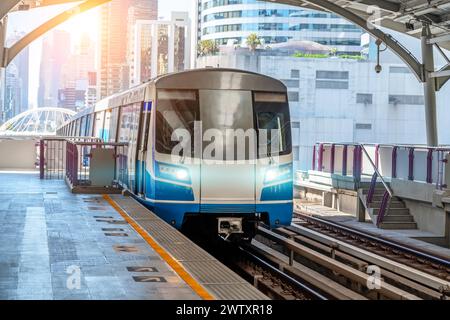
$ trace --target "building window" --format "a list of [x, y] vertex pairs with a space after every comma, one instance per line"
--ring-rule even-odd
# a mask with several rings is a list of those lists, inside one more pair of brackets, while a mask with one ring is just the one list
[[394, 66], [390, 66], [390, 73], [401, 74], [407, 74], [411, 73], [408, 67], [402, 67]]
[[322, 71], [318, 70], [316, 73], [316, 89], [349, 89], [349, 71]]
[[300, 129], [300, 122], [292, 122], [291, 125], [291, 129]]
[[299, 93], [297, 92], [288, 92], [288, 98], [289, 102], [298, 102], [299, 100]]
[[332, 81], [316, 80], [316, 89], [348, 89], [349, 87], [348, 82], [340, 81]]
[[295, 79], [299, 79], [300, 77], [300, 71], [298, 70], [291, 70], [291, 78]]
[[299, 80], [280, 80], [289, 88], [299, 88]]
[[358, 93], [356, 97], [356, 103], [368, 105], [372, 105], [373, 103], [373, 95], [371, 94], [364, 94]]
[[424, 105], [424, 97], [420, 95], [389, 95], [389, 104], [398, 105], [398, 104], [403, 105]]
[[317, 70], [316, 73], [316, 78], [319, 79], [341, 80], [348, 80], [349, 78], [349, 72], [347, 71], [323, 71]]
[[356, 123], [356, 126], [355, 126], [357, 130], [371, 130], [372, 128], [372, 124], [360, 123]]

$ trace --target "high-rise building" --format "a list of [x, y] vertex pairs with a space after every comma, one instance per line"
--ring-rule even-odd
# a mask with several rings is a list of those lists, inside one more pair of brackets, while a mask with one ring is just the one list
[[198, 0], [199, 40], [213, 40], [220, 46], [231, 42], [245, 47], [247, 37], [254, 32], [263, 40], [265, 45], [293, 40], [313, 41], [334, 48], [339, 52], [352, 54], [360, 52], [360, 39], [362, 32], [358, 27], [343, 19], [335, 14], [331, 13], [310, 10], [297, 7], [256, 0]]
[[97, 73], [95, 72], [89, 72], [88, 75], [88, 84], [87, 89], [85, 93], [85, 106], [88, 107], [93, 107], [97, 101]]
[[5, 81], [4, 100], [3, 109], [4, 123], [16, 115], [20, 114], [20, 106], [21, 86], [18, 68], [14, 62], [7, 67], [5, 74]]
[[58, 107], [62, 108], [69, 109], [76, 112], [80, 110], [85, 107], [85, 98], [86, 92], [88, 88], [88, 79], [84, 80], [77, 80], [74, 86], [68, 87], [58, 90]]
[[85, 103], [85, 96], [88, 89], [89, 73], [95, 71], [95, 46], [88, 34], [83, 34], [74, 49], [67, 62], [62, 69], [62, 79], [58, 96], [58, 106], [61, 107], [71, 109], [74, 111], [78, 111], [86, 106]]
[[[29, 77], [29, 50], [27, 47], [19, 53], [5, 71], [5, 89], [2, 91], [3, 95], [1, 98], [3, 103], [0, 112], [0, 123], [5, 122], [17, 115], [28, 110], [29, 103], [28, 99]], [[22, 38], [24, 34], [16, 32], [8, 38], [6, 45], [7, 47], [11, 47], [15, 42]]]
[[40, 69], [40, 76], [38, 96], [38, 107], [56, 107], [58, 104], [59, 90], [63, 80], [63, 67], [68, 61], [71, 51], [71, 40], [70, 35], [68, 32], [61, 30], [55, 30], [43, 39], [43, 45]]
[[79, 80], [88, 80], [88, 73], [95, 70], [95, 45], [89, 35], [85, 33], [81, 37], [79, 41], [75, 46], [73, 52], [68, 59], [67, 63], [63, 66], [62, 73], [63, 78], [62, 79], [61, 88], [75, 87], [76, 82]]
[[98, 76], [99, 79], [98, 84], [99, 88], [98, 92], [99, 98], [103, 98], [125, 89], [129, 86], [128, 44], [130, 32], [134, 31], [129, 29], [134, 21], [143, 17], [153, 20], [157, 18], [157, 0], [114, 0], [102, 6], [101, 11], [100, 53], [100, 68]]
[[190, 68], [191, 41], [190, 24], [189, 16], [187, 12], [172, 12], [171, 20], [167, 21], [157, 20], [153, 21], [149, 20], [139, 20], [136, 22], [134, 55], [133, 59], [134, 63], [132, 68], [133, 72], [130, 76], [131, 80], [131, 85], [136, 85], [155, 77], [166, 73], [182, 71]]
[[158, 8], [158, 1], [139, 0], [135, 0], [131, 6], [128, 12], [128, 30], [127, 34], [128, 38], [127, 45], [127, 59], [128, 75], [127, 75], [129, 82], [130, 86], [133, 86], [134, 72], [135, 72], [134, 68], [135, 62], [134, 60], [136, 56], [135, 47], [136, 49], [135, 41], [135, 37], [136, 31], [137, 21], [144, 20], [153, 20], [157, 18]]

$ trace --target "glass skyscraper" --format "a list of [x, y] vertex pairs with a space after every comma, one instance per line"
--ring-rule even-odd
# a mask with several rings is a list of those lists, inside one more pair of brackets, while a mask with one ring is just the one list
[[198, 18], [199, 24], [198, 33], [198, 40], [213, 40], [219, 45], [230, 43], [245, 46], [246, 40], [250, 34], [255, 33], [263, 40], [266, 46], [271, 46], [269, 44], [286, 42], [290, 40], [300, 40], [313, 41], [331, 47], [340, 53], [359, 54], [362, 31], [356, 26], [334, 14], [325, 12], [309, 10], [293, 6], [277, 4], [269, 2], [253, 0], [198, 0]]

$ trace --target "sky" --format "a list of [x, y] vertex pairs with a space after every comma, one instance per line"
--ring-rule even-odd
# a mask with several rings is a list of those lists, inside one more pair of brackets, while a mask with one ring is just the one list
[[[73, 4], [68, 4], [34, 9], [29, 11], [16, 12], [9, 15], [7, 36], [10, 36], [16, 32], [22, 33], [23, 32], [27, 33], [61, 12], [73, 6]], [[98, 39], [98, 28], [97, 23], [99, 10], [97, 8], [79, 15], [59, 26], [56, 29], [69, 31], [74, 42], [85, 32], [89, 33], [92, 39]], [[37, 92], [39, 85], [39, 73], [42, 44], [42, 39], [38, 39], [30, 45], [30, 79], [29, 83], [30, 93], [30, 100], [36, 108]], [[192, 20], [195, 0], [159, 0], [159, 11], [158, 16], [161, 19], [170, 19], [170, 11], [189, 11]]]

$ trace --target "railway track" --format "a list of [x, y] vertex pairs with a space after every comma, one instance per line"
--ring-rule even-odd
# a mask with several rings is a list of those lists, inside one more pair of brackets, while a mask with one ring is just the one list
[[252, 245], [275, 266], [295, 279], [313, 288], [329, 299], [348, 300], [362, 300], [366, 299], [375, 300], [385, 299], [404, 300], [445, 300], [450, 299], [450, 282], [386, 257], [385, 252], [372, 252], [340, 240], [331, 236], [301, 225], [294, 224], [291, 228], [282, 228], [271, 231], [262, 227], [258, 228], [258, 234]]
[[216, 241], [205, 241], [201, 238], [191, 237], [196, 243], [234, 271], [239, 274], [246, 280], [271, 299], [278, 300], [324, 300], [328, 299], [312, 287], [292, 277], [272, 263], [269, 257], [264, 253], [258, 250], [251, 244], [243, 244], [239, 245], [225, 241], [219, 237]]
[[239, 248], [238, 258], [232, 263], [232, 268], [253, 284], [258, 289], [267, 295], [270, 299], [287, 300], [329, 300], [314, 288], [292, 277], [279, 268], [272, 264], [267, 255], [258, 250], [255, 250], [255, 247], [248, 245]]
[[448, 261], [419, 252], [378, 238], [297, 212], [291, 227], [268, 230], [260, 225], [255, 239], [250, 243], [237, 246], [227, 242], [199, 244], [269, 297], [273, 299], [286, 300], [450, 300], [450, 283], [448, 279]]
[[300, 211], [294, 211], [294, 217], [297, 220], [290, 229], [294, 231], [300, 227], [310, 229], [365, 250], [369, 251], [410, 267], [421, 271], [443, 280], [450, 281], [450, 261], [441, 257], [437, 257], [400, 244], [375, 237], [361, 232], [326, 220], [311, 216]]

